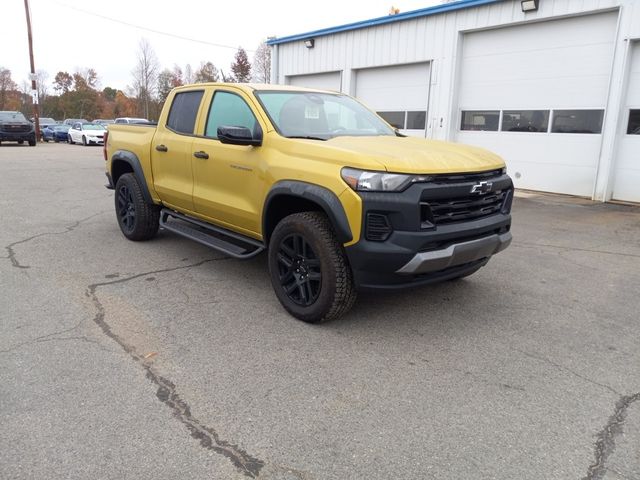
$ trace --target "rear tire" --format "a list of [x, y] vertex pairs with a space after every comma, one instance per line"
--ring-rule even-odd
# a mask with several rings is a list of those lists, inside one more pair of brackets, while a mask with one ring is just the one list
[[356, 299], [356, 292], [351, 269], [342, 246], [338, 241], [327, 216], [319, 212], [303, 212], [287, 216], [277, 225], [270, 239], [268, 256], [271, 281], [277, 297], [285, 309], [294, 317], [307, 323], [320, 323], [338, 318], [350, 310]]
[[115, 206], [116, 214], [120, 228], [125, 237], [134, 241], [142, 241], [150, 239], [155, 236], [159, 229], [160, 207], [156, 205], [152, 205], [147, 203], [144, 198], [143, 191], [136, 177], [131, 173], [127, 173], [120, 176], [116, 184], [115, 191]]
[[17, 143], [20, 145], [23, 145], [24, 144], [24, 140], [19, 140]]

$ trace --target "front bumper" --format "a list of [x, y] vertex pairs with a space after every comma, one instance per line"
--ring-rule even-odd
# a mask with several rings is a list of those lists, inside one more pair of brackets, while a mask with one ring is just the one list
[[[502, 174], [490, 179], [493, 185], [491, 191], [478, 195], [471, 195], [471, 199], [481, 201], [499, 193], [500, 199], [489, 214], [481, 214], [472, 218], [435, 218], [425, 215], [425, 204], [439, 209], [449, 199], [458, 199], [468, 195], [477, 180], [471, 179], [438, 184], [416, 184], [401, 193], [360, 193], [363, 211], [362, 235], [357, 243], [345, 248], [352, 270], [357, 288], [361, 290], [391, 290], [439, 282], [471, 273], [486, 264], [491, 256], [504, 250], [511, 242], [511, 218], [510, 211], [513, 194], [513, 185], [509, 177]], [[368, 238], [367, 219], [369, 214], [384, 215], [392, 231], [385, 240]]]
[[0, 141], [24, 141], [35, 140], [35, 131], [27, 132], [14, 132], [0, 131]]

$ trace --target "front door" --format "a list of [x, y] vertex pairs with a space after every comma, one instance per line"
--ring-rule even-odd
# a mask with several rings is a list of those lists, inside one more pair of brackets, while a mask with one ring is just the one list
[[222, 126], [243, 126], [255, 131], [260, 128], [265, 132], [265, 125], [260, 122], [248, 104], [252, 101], [241, 92], [225, 89], [215, 91], [211, 100], [208, 116], [204, 125], [204, 134], [195, 138], [192, 145], [194, 186], [193, 193], [195, 211], [215, 223], [242, 231], [246, 234], [259, 238], [261, 229], [261, 215], [265, 173], [261, 147], [222, 144], [217, 138], [217, 127]]

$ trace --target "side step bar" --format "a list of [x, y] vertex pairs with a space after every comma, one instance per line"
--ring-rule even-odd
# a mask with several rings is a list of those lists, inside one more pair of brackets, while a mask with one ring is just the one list
[[[249, 259], [261, 253], [265, 248], [263, 244], [259, 241], [204, 222], [169, 209], [162, 208], [160, 218], [160, 226], [168, 230], [238, 259]], [[179, 221], [169, 221], [170, 217]]]

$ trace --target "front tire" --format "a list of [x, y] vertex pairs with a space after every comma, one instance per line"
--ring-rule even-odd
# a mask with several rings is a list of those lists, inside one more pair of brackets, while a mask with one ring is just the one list
[[30, 139], [28, 141], [29, 146], [36, 146], [36, 139], [35, 137]]
[[143, 191], [136, 177], [131, 173], [127, 173], [120, 176], [116, 184], [115, 191], [115, 206], [116, 214], [120, 228], [125, 237], [134, 241], [141, 241], [150, 239], [155, 236], [159, 228], [160, 207], [156, 205], [150, 205], [144, 200]]
[[82, 137], [82, 142], [83, 146], [87, 147], [85, 146], [87, 146], [87, 141], [85, 136]]
[[72, 135], [68, 135], [68, 143], [70, 144], [74, 144], [74, 142], [71, 136]]
[[351, 271], [343, 247], [338, 241], [327, 216], [319, 212], [303, 212], [287, 216], [277, 225], [270, 239], [268, 256], [271, 281], [276, 294], [283, 307], [294, 317], [307, 323], [321, 323], [343, 316], [353, 305], [356, 298], [356, 292]]

